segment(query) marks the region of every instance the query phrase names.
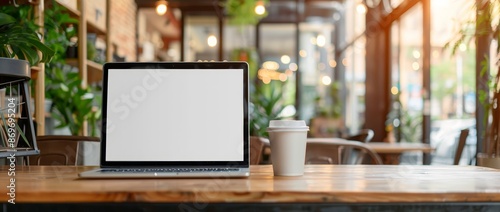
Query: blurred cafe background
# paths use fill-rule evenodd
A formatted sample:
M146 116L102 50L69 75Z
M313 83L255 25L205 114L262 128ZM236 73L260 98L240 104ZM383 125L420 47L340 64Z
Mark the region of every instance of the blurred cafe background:
M479 0L193 0L45 0L41 6L17 0L21 6L13 11L11 2L1 4L1 12L15 13L24 10L44 15L44 21L38 20L44 32L44 42L56 50L54 60L44 65L45 74L39 74L32 80L45 91L33 89L36 95L46 97L32 99L37 117L37 135L80 135L99 136L100 96L102 63L109 61L246 61L250 64L251 135L266 137L265 127L271 119L305 119L311 128L309 137L345 137L369 128L374 133L371 142L406 143L429 143L435 150L432 154L405 153L401 159L401 164L420 164L432 158L432 164L451 164L461 129L470 129L460 164L474 164L476 152L483 148L482 137L486 126L482 120L486 110L480 102L486 102L487 85L478 82L496 74L497 41L486 36L474 36L474 29L482 24L476 20ZM76 95L89 95L92 100L85 103L65 100L61 82L83 82L83 87L75 87ZM86 46L86 51L71 55L72 48ZM80 117L76 122L66 117Z

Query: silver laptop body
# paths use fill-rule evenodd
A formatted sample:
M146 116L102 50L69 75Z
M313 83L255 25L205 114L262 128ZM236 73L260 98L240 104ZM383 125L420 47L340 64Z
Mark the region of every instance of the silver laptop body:
M244 62L163 62L126 63L108 63L104 65L103 82L103 98L100 157L100 168L80 173L80 178L144 178L167 177L242 177L249 176L249 134L248 95L248 64Z

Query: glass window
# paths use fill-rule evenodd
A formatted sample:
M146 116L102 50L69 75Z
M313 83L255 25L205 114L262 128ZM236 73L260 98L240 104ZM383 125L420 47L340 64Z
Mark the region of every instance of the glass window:
M220 45L220 39L218 27L218 18L215 16L191 15L187 15L185 18L185 24L184 28L185 32L183 41L184 43L184 61L209 61L213 60L218 61L219 59L218 52L219 50L218 45Z
M228 61L234 58L237 50L250 49L255 48L255 31L256 27L252 25L244 26L230 25L226 22L223 32L224 34L224 50L223 59Z
M345 42L351 44L345 51L345 58L339 58L339 60L345 68L346 98L346 107L345 116L346 127L349 129L350 133L355 133L363 127L365 107L364 99L365 93L365 79L366 73L365 62L366 52L365 47L366 39L363 34L366 27L366 15L367 9L365 5L355 1L346 1L345 4L346 9L345 20ZM340 49L344 47L336 47Z
M451 164L453 160L456 142L461 129L472 127L475 125L475 50L474 40L458 45L452 42L449 47L445 49L445 45L457 37L457 33L466 21L474 20L475 10L473 6L474 1L464 0L443 0L439 1L431 1L431 16L432 20L431 39L431 116L432 120L431 124L432 128L431 133L431 145L435 146L436 150L432 160L433 164ZM469 145L462 156L472 158L472 152L475 152L475 145ZM473 141L473 136L469 136L469 144ZM452 54L453 46L456 46L456 52Z
M260 59L262 64L258 71L258 78L263 84L268 84L272 81L282 85L282 103L287 106L280 115L284 117L290 117L296 115L296 110L294 106L295 102L296 80L295 75L295 71L297 71L296 44L296 29L295 24L260 24L259 38L260 42L259 47Z
M299 51L299 62L301 77L300 88L301 86L301 108L300 119L307 120L319 115L323 115L330 116L334 118L340 118L335 114L341 111L334 111L339 102L333 102L333 96L335 91L331 89L333 85L333 69L336 65L334 58L334 48L332 44L332 35L334 27L331 23L315 22L317 23L310 22L308 23L302 23L298 26L300 30L299 41L300 46Z
M137 23L138 31L138 61L144 62L151 61L180 61L180 35L179 20L181 17L181 11L177 8L172 8L170 16L166 15L159 16L156 12L154 8L140 8L138 11ZM125 60L120 56L119 51L120 53L119 43L114 43L114 60L119 61Z
M423 97L423 80L422 57L423 15L421 2L412 8L400 18L399 27L400 38L399 39L400 44L399 51L399 101L402 105L400 130L402 142L421 142L422 131Z

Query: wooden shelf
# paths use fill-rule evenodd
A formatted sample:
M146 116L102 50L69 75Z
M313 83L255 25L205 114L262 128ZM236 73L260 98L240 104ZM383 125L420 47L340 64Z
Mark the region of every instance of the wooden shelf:
M68 65L77 67L79 62L77 58L67 58L69 59L65 59L66 64L68 64Z
M87 71L88 81L90 83L98 82L102 80L103 72L103 65L100 64L90 60L86 60L87 67ZM70 59L66 59L66 63L69 65L77 67L79 62L78 59L74 58Z
M67 9L68 10L68 14L72 17L75 18L79 18L81 14L80 11L76 10L77 9L72 8L65 3L60 0L56 0L56 2L58 5L63 7Z
M83 76L82 86L86 87L89 84L96 84L102 82L103 76L103 65L94 62L87 59L87 51L86 51L89 33L95 33L100 39L104 38L106 45L109 45L109 36L107 30L109 27L109 16L110 0L100 1L94 1L94 6L98 5L99 8L104 7L105 5L106 11L102 11L104 16L101 16L101 19L98 19L97 12L93 14L94 7L86 5L90 2L86 0L55 0L56 4L67 9L68 10L64 12L69 14L69 16L78 20L77 28L78 32L78 44L81 48L78 49L78 58L66 59L66 63L71 66L78 67L80 75ZM88 132L86 126L81 130L85 136ZM106 46L105 50L109 50L109 46ZM102 17L106 17L103 20Z
M96 34L101 36L105 36L107 32L106 31L106 30L101 27L98 26L98 25L91 21L87 20L87 31L91 33L96 33Z
M41 68L37 66L32 66L31 69L31 77L32 79L36 79L38 78L38 74L41 70Z
M103 65L97 63L89 60L87 61L88 75L88 81L89 83L93 83L97 82L102 81L103 77Z
M37 72L41 71L41 68L37 66L32 66L31 68L31 72L32 74Z
M94 33L95 33L98 35L102 36L106 35L107 31L93 22L89 20L86 20L87 28L87 32ZM56 3L65 8L68 10L68 14L72 17L78 19L80 18L81 14L81 12L77 10L72 8L65 3L60 0L56 0Z

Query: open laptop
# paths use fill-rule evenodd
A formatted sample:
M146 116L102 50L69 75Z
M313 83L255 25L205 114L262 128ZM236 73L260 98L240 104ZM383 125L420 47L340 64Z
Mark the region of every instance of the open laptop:
M104 65L102 123L100 158L100 169L79 173L80 178L187 177L243 177L249 175L249 130L248 99L248 64L244 62L165 62L126 63L108 63Z

